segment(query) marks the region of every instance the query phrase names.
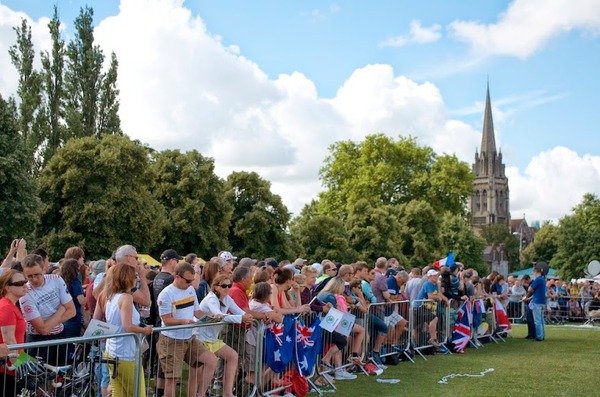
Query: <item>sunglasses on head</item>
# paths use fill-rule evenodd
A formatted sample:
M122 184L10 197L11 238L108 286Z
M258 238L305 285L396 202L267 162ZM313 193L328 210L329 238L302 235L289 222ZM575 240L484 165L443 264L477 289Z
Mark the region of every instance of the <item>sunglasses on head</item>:
M22 281L9 282L8 285L11 286L15 286L19 287L23 286L28 282L25 280L20 280Z

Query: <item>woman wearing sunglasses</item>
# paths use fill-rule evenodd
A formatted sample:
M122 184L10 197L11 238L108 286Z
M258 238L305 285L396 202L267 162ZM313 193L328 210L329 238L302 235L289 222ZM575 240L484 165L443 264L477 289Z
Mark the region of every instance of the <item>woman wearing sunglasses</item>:
M253 319L251 314L247 313L240 309L234 301L229 295L229 291L232 285L232 281L228 275L224 274L219 274L213 281L211 287L211 292L204 298L200 304L200 309L205 312L209 313L216 318L221 318L225 322L239 324L243 322L247 324L251 323ZM218 357L222 358L225 364L223 380L223 397L230 397L234 396L233 389L238 363L238 353L222 341L219 337L223 324L207 326L195 328L196 337L212 352Z
M26 289L25 285L27 281L25 277L22 273L12 269L6 269L0 277L0 343L12 345L24 343L25 339L26 323L20 310L16 305L17 301L26 294ZM3 365L0 369L0 389L7 396L16 395L16 384L14 371L7 371Z

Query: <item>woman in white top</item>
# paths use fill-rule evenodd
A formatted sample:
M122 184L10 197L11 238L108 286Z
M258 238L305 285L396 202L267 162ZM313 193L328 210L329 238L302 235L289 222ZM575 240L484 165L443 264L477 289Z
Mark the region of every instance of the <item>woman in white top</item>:
M131 291L136 281L136 269L128 264L121 263L110 268L106 276L105 289L101 294L93 317L100 320L104 317L106 322L118 326L117 334L130 332L134 332L148 335L152 334L152 326L140 327L140 315L134 306ZM113 374L113 367L109 366L111 377L112 397L134 397L134 382L136 358L136 343L133 336L107 338L105 355L109 358L119 357L116 378ZM138 396L145 397L145 384L144 377L140 376L140 382Z
M252 322L252 315L241 310L234 301L228 294L232 284L230 277L224 274L219 274L213 281L211 287L211 291L200 303L200 310L210 313L218 318L222 316L222 321L236 324ZM223 324L208 326L195 328L196 337L203 342L206 347L217 356L223 359L225 363L225 368L223 380L223 397L233 397L233 386L236 375L238 363L238 356L237 352L223 342L219 337Z

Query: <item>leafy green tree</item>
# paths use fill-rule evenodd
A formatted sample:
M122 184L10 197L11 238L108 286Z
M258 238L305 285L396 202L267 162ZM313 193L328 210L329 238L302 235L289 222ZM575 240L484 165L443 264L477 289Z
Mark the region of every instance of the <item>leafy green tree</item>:
M476 235L473 231L468 221L463 216L446 213L441 220L440 229L440 236L441 246L454 252L456 260L462 263L467 267L471 267L477 270L481 275L490 272L483 260L482 253L485 246L484 240Z
M519 256L519 237L511 234L510 230L506 225L492 224L481 228L481 236L485 241L487 245L498 244L503 245L507 255L507 260L510 266L510 270L520 269L521 268Z
M466 215L468 197L472 193L474 176L468 164L464 162L459 161L455 155L443 155L437 157L431 168L430 172L419 176L420 184L425 192L423 199L427 200L438 214L448 211L452 214Z
M255 172L233 172L226 180L226 197L233 208L233 213L229 233L229 243L238 256L246 256L256 258L271 256L278 258L287 258L290 254L290 238L287 233L287 229L290 218L290 214L279 196L274 194L270 191L270 182L263 179Z
M73 137L94 136L98 138L107 134L121 134L120 123L118 115L119 104L118 99L118 91L116 87L118 63L115 54L111 55L110 67L106 73L101 72L105 56L99 46L94 45L93 22L93 9L89 7L80 8L80 14L75 20L74 25L76 33L74 39L67 45L66 52L67 66L65 76L66 97L65 108L65 114L69 135Z
M562 279L568 279L581 277L589 262L600 259L600 201L596 195L589 193L584 195L581 203L574 208L572 214L564 217L559 222L559 229L557 237L557 250L556 254L550 263L551 267L557 268Z
M330 154L325 160L325 166L320 170L321 179L327 190L320 194L320 202L327 214L347 214L350 208L361 199L366 200L373 205L386 204L394 204L408 202L423 193L415 191L416 176L427 172L431 167L433 160L433 152L430 148L418 146L413 138L401 138L396 142L382 134L368 135L363 142L357 143L350 141L337 142L330 147Z
M39 204L35 180L28 175L28 157L20 135L18 131L18 119L15 102L11 100L5 101L0 94L0 213L2 217L0 224L0 246L4 250L14 238L28 236L34 229L36 217L36 210Z
M401 238L401 225L399 221L399 211L395 206L389 205L384 205L374 206L365 199L362 199L355 203L351 209L346 222L346 226L351 247L357 252L357 259L373 262L380 256L391 257L397 257L401 255L403 247L403 241Z
M41 76L34 68L35 52L32 40L31 28L25 19L22 19L21 27L14 27L17 37L17 43L9 48L9 54L12 62L19 74L19 82L17 91L17 95L19 99L19 120L18 124L29 159L32 161L39 145L39 136L34 133L34 125L36 112L40 105L41 99ZM32 164L28 169L31 169Z
M410 267L422 267L435 261L446 255L453 247L444 247L441 245L439 228L440 222L439 216L435 212L432 206L427 202L420 200L414 200L398 206L399 221L402 226L398 238L404 242L402 253L408 258Z
M301 248L298 255L312 262L320 262L324 259L349 263L356 260L356 252L349 248L349 237L343 223L337 218L325 215L317 215L308 217L298 217L290 227L292 235L297 241Z
M38 169L44 168L49 161L64 144L66 137L66 129L63 121L65 93L64 80L65 58L65 44L60 33L60 22L57 8L55 5L53 18L48 24L52 45L51 52L45 51L41 53L41 59L42 69L41 73L42 83L42 103L36 118L36 127L38 131L41 152L38 161Z
M194 252L204 257L209 258L228 245L227 241L232 210L231 204L225 198L225 184L214 172L214 163L212 159L203 157L200 153L194 150L183 154L176 150L166 150L157 154L153 167L157 178L156 187L153 192L155 196L166 210L168 222L165 228L165 237L164 246L174 248L184 253Z
M104 257L118 246L126 243L133 244L141 252L150 251L163 241L163 233L166 221L165 210L152 193L155 179L148 158L148 151L125 137L113 135L98 139L91 137L69 140L63 148L57 152L40 176L42 207L40 223L35 234L53 257L60 257L68 246L77 245L85 249L88 255L93 258Z
M548 222L545 222L535 236L535 241L524 249L523 248L521 255L521 259L525 267L531 267L531 264L538 261L542 261L550 263L557 251L558 237L559 227Z

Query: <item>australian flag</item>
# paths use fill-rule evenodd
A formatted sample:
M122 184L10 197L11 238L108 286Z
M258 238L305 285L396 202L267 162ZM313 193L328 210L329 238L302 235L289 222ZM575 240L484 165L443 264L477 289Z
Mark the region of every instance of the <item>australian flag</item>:
M471 336L472 310L470 301L466 300L457 311L457 316L452 335L452 341L454 345L454 350L457 352L462 351L468 346Z
M265 353L265 361L272 370L277 373L283 373L293 357L294 348L295 326L295 320L293 315L285 315L281 324L272 323L266 328L265 333L264 349Z
M476 329L478 328L482 321L482 317L485 311L485 307L484 304L483 299L476 299L473 303L473 328Z
M315 364L317 356L321 352L322 346L322 329L320 326L320 317L315 317L315 318L310 326L304 325L301 319L297 319L295 328L296 336L295 352L296 366L299 372L303 376L309 376L311 373Z

